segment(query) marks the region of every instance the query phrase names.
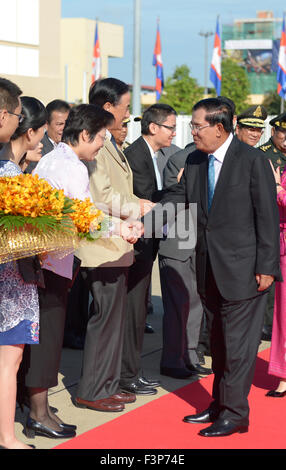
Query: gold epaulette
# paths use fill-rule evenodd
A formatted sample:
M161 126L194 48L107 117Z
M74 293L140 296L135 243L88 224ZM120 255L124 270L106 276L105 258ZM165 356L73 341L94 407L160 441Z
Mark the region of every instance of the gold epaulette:
M264 145L260 147L261 150L265 152L270 148L271 148L271 144L267 145Z

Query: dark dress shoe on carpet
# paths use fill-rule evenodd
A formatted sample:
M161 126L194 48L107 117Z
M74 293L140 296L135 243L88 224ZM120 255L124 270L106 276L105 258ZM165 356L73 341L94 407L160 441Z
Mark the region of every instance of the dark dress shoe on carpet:
M279 392L275 390L270 390L270 391L266 393L266 396L278 398L282 398L282 397L286 396L286 391L280 392Z
M144 385L137 380L138 381L131 382L127 384L120 384L120 388L124 391L130 392L135 394L138 395L153 395L157 394L157 390L156 389L149 386Z
M167 376L178 379L186 379L191 377L194 376L195 373L187 369L172 368L166 367L161 367L160 370L160 374L166 376Z
M35 438L36 435L52 438L60 438L62 439L75 437L76 433L75 430L68 429L64 428L65 429L61 428L61 431L57 431L35 420L28 416L24 430L24 434L29 438Z
M202 375L208 375L213 373L212 369L203 367L199 364L194 364L196 365L190 364L189 364L186 366L191 372Z
M136 400L136 396L134 393L126 392L121 391L121 392L115 394L109 397L111 399L117 402L125 404L134 403Z
M145 325L145 333L150 333L148 334L153 333L154 333L154 330L151 324L146 322Z
M199 435L206 437L218 437L227 436L236 433L244 433L248 432L248 426L244 425L239 425L232 422L226 419L219 419L216 421L210 426L204 429L199 432Z
M64 429L68 430L72 430L76 431L77 427L78 426L70 424L64 423L58 423L61 428Z
M80 408L86 408L97 411L110 412L120 412L124 410L124 404L114 400L110 398L106 398L93 401L90 401L82 399L78 397L76 397L74 401L75 406L79 407Z
M138 382L143 385L149 387L153 388L154 387L159 387L161 384L160 380L148 379L142 376L141 375L138 379Z
M183 419L184 422L196 424L205 423L211 423L215 421L218 417L218 413L217 415L213 410L207 409L199 413L192 415L185 416Z

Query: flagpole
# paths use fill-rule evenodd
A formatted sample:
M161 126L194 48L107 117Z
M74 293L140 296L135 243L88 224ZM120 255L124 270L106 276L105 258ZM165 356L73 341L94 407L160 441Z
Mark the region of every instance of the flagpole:
M137 116L141 114L141 36L141 0L134 0L134 41L133 64L133 83L132 106L132 114Z
M211 32L199 32L199 35L203 37L204 37L205 47L205 65L204 87L204 95L207 96L208 94L208 52L208 37L212 36L215 33Z

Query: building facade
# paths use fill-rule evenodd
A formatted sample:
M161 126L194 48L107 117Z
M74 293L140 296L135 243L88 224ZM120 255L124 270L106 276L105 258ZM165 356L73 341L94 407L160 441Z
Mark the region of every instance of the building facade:
M262 103L265 93L276 90L277 84L276 76L277 74L277 61L282 25L282 18L274 18L272 11L259 11L256 18L243 19L235 20L233 25L222 25L222 41L223 57L230 57L246 69L251 88L251 98L254 104Z
M60 66L60 40L61 18L61 0L0 0L0 75L13 81L19 85L25 95L34 96L42 100L45 104L56 97L62 97L62 82Z
M73 103L86 102L88 98L88 91L91 84L93 51L95 34L96 21L84 18L63 18L61 21L61 68L63 88L62 92L66 100ZM108 60L113 57L122 58L124 50L124 30L123 26L98 21L98 33L100 48L102 78L108 77Z

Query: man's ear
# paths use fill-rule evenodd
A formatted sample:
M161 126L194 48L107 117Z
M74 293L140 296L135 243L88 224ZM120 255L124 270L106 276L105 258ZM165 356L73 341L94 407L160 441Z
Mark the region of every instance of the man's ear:
M149 125L149 132L151 135L155 135L157 131L158 127L158 125L152 122Z
M1 129L4 125L6 119L7 111L5 110L1 110L0 113L0 127Z
M110 102L106 102L103 106L103 108L105 111L109 111L110 112L111 107L112 109L112 104Z

